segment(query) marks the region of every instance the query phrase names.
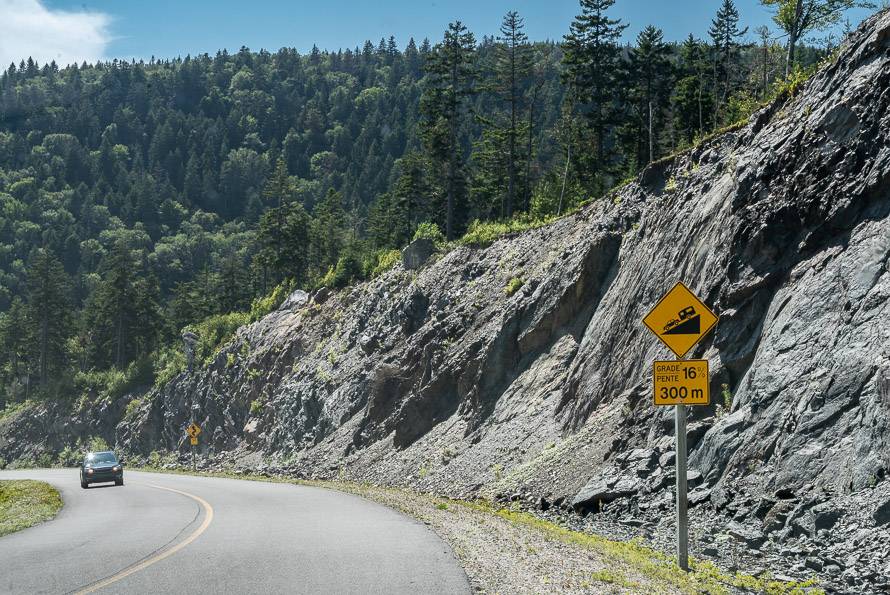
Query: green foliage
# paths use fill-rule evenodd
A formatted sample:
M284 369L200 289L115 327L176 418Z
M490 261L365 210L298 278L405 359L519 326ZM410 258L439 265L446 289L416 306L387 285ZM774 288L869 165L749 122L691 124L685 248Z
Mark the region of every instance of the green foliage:
M166 383L185 368L179 336L184 327L204 329L199 364L205 363L245 320L254 321L274 310L293 288L342 287L381 273L398 260L395 251L414 237L429 237L440 246L466 232L462 244L480 246L564 214L597 197L617 178L632 174L676 145L687 146L721 125L741 121L766 100L795 94L824 51L801 45L787 79L777 83L773 68L759 81L761 48L739 46L740 21L726 1L715 19L711 44L690 38L681 46L664 44L656 27L646 28L628 52L617 46L625 24L608 16L614 0L584 0L562 44L527 42L521 17L513 11L504 16L500 38L479 43L462 22L451 23L435 48L410 42L404 52L393 43L378 51L313 52L303 57L291 48L149 62L118 61L60 69L31 63L0 71L0 114L16 114L0 121L0 392L11 402L72 394L72 385L90 394L80 400L121 394L146 378L130 371L131 364L153 360L156 384ZM833 21L852 0L817 0L813 5L832 8L818 24Z
M251 313L237 312L209 316L197 324L191 325L186 328L198 335L199 339L195 347L195 366L207 365L218 355L223 346L231 340L238 329L252 321L254 316L262 317L269 312L263 311L268 307L270 311L279 305L287 294L283 286L279 286L266 298L255 301ZM160 387L169 382L178 375L186 370L186 361L181 343L176 342L161 349L156 359L155 376L155 385Z
M348 251L338 259L336 265L329 268L327 272L321 281L321 285L330 288L341 288L345 287L355 280L359 280L364 278L364 269L361 262L354 252Z
M437 246L445 243L445 237L437 224L432 222L422 222L417 227L413 236L412 240L425 239L433 241Z
M153 371L152 364L149 358L142 358L131 363L123 370L112 368L104 370L93 370L86 372L78 372L74 378L74 386L82 395L78 408L80 410L97 399L103 400L108 399L113 400L140 386L150 385L153 380Z
M370 272L370 277L376 277L391 269L396 264L401 261L401 254L400 250L395 249L393 250L382 250L375 253L373 262L374 264Z
M280 306L293 290L293 283L288 280L276 286L267 296L255 299L251 305L248 321L251 322L257 321L269 314Z
M725 383L721 385L721 395L723 399L723 403L722 404L725 410L727 411L731 410L733 397L729 385Z
M67 444L60 452L57 458L58 464L63 467L71 467L75 466L77 462L81 460L82 456L82 451L78 448Z
M124 419L132 419L138 411L142 403L140 399L134 397L127 405L125 410Z
M88 439L86 443L87 450L91 452L106 451L111 450L109 445L102 437L94 436Z
M259 400L253 400L250 405L250 414L253 416L258 416L262 414L265 406L263 402Z
M476 220L471 223L467 232L458 242L464 245L479 247L490 245L498 239L508 234L516 233L545 226L555 219L551 217L535 218L526 214L521 214L509 220L497 222L485 222Z

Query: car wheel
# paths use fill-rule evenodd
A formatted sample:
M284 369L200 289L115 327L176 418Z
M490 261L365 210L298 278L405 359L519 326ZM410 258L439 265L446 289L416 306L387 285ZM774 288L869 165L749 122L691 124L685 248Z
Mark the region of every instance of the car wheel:
M123 486L124 484L124 482L122 478L118 480L115 480L115 485L118 486Z
M82 480L80 484L83 489L87 489L88 487L88 483L87 483L83 481Z

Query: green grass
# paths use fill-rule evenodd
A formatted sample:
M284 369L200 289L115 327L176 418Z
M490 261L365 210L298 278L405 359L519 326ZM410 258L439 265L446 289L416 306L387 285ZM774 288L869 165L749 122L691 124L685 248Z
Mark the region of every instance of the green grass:
M0 480L0 537L24 529L53 518L62 507L62 501L58 491L45 482L30 480Z

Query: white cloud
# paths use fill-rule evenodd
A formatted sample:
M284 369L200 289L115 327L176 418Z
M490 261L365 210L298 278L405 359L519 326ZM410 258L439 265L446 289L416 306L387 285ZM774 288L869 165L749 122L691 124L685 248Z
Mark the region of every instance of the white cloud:
M72 12L49 9L39 0L0 0L0 68L5 69L12 62L18 63L31 56L42 65L53 60L61 67L76 62L93 62L104 57L106 48L111 39L109 31L110 17L104 13L92 12Z

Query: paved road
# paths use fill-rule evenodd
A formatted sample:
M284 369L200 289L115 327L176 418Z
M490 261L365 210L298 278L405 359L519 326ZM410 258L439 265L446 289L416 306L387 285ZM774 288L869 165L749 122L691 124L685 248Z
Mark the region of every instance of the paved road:
M337 593L462 593L469 593L468 580L447 545L422 524L385 507L347 494L305 486L125 471L124 487L98 485L81 490L76 469L0 472L0 479L29 478L46 481L58 488L66 505L53 521L0 538L0 593Z

